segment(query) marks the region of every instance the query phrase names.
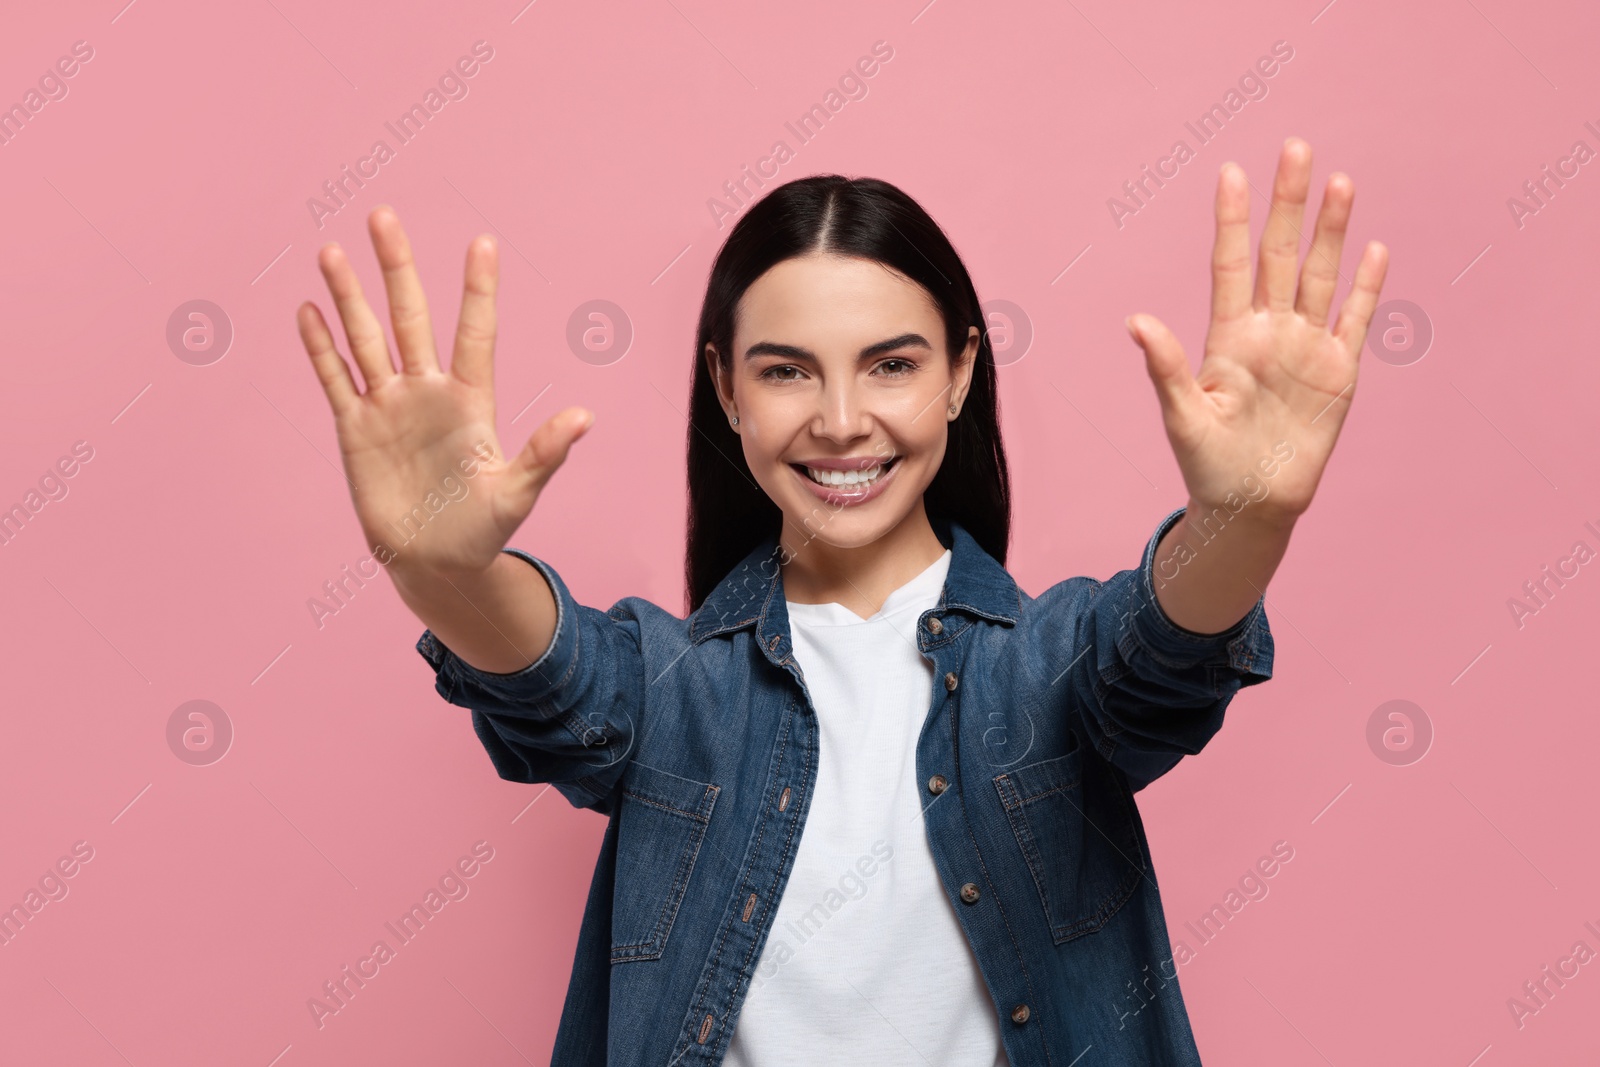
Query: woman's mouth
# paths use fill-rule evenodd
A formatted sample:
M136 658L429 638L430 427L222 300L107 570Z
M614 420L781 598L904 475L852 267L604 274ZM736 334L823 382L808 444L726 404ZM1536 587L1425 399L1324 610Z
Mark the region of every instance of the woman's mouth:
M893 477L901 457L897 456L890 460L859 471L839 471L808 467L801 464L789 464L808 488L817 496L828 503L843 506L860 504L878 495Z

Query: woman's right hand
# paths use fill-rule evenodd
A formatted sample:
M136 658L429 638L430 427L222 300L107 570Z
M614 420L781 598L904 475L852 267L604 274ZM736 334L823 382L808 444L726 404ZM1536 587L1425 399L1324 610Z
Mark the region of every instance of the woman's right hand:
M366 388L360 393L318 307L308 300L296 312L300 335L333 411L340 450L355 509L370 548L391 573L458 574L486 571L530 512L545 484L594 419L584 408L566 408L540 425L517 456L507 461L495 432L493 378L498 262L496 242L487 234L474 239L467 252L463 300L449 371L441 370L426 304L405 233L391 208L379 205L368 218L369 231L382 270L401 367L394 367L381 324L366 301L351 263L336 242L323 246L317 257Z

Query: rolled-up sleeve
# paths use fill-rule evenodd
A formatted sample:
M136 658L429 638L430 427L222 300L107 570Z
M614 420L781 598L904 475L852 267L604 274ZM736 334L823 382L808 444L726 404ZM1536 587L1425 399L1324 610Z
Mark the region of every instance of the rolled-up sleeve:
M435 671L435 690L449 703L472 710L473 727L501 779L530 783L549 782L576 806L609 812L614 789L633 747L643 703L643 672L639 620L620 603L608 613L578 603L555 570L547 563L517 548L504 549L538 569L548 582L558 607L555 633L548 648L529 666L513 673L486 672L473 667L444 645L430 630L425 630L414 647Z
M1089 601L1075 623L1076 669L1069 671L1074 697L1093 748L1125 772L1136 791L1170 770L1185 755L1197 754L1222 725L1226 707L1238 690L1271 678L1274 645L1261 597L1236 624L1216 634L1202 634L1180 627L1165 614L1155 595L1155 553L1163 537L1185 515L1182 507L1165 517L1148 541L1138 570L1125 570L1091 587Z

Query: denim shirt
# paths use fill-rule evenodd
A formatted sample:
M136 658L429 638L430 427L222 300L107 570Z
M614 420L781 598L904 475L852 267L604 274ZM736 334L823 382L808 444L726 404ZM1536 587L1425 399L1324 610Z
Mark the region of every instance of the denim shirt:
M953 553L940 601L918 618L918 648L936 669L915 755L926 833L939 876L987 985L1007 1056L1016 1067L1200 1063L1182 1000L1151 855L1134 794L1215 735L1235 691L1270 678L1274 646L1261 600L1227 632L1202 636L1173 624L1154 598L1154 551L1182 508L1160 522L1138 566L1105 580L1071 577L1030 598L959 523L934 518L935 533ZM577 602L551 565L519 549L505 549L542 571L556 597L558 622L550 648L524 670L502 675L474 669L425 631L415 647L436 671L436 690L447 702L471 709L473 726L501 779L554 785L572 804L605 814L608 822L589 892L552 1062L562 1067L717 1064L722 1061L796 855L818 773L818 724L791 641L775 532L733 569L686 620L640 597L624 597L606 612Z

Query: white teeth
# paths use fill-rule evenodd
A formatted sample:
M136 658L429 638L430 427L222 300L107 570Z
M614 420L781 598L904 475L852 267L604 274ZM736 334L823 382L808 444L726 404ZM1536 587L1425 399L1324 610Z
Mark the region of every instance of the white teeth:
M886 468L882 463L862 471L832 471L806 467L805 470L811 479L821 484L833 486L868 487L880 477Z

